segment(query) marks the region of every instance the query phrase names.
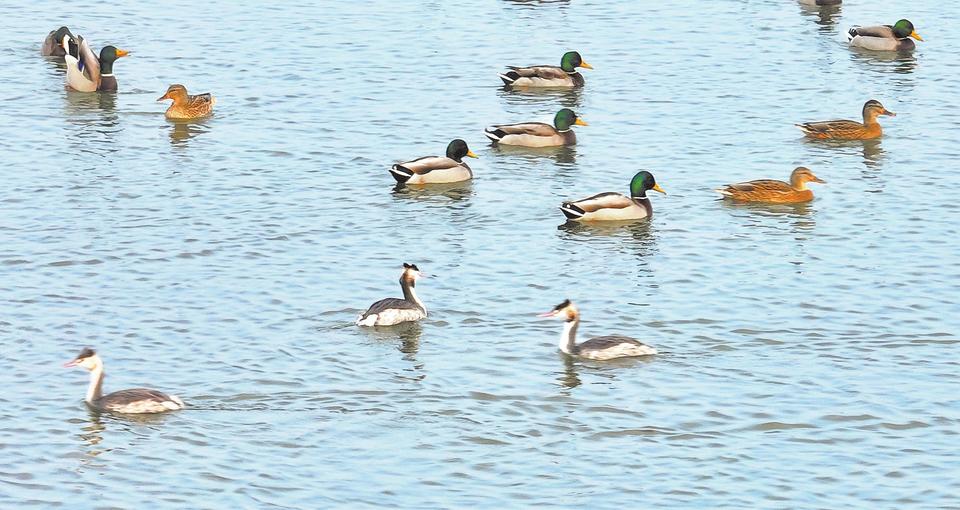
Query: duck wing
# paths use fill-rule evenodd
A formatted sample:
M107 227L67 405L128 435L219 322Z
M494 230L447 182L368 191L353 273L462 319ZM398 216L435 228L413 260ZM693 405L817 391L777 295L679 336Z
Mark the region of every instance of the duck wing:
M826 137L849 136L855 135L864 131L864 125L858 122L850 120L832 120L834 121L813 122L809 123L797 124L798 127L807 134L814 137Z
M537 66L523 67L507 66L510 70L505 75L514 79L522 77L531 78L539 78L547 80L564 80L569 78L568 73L558 66Z
M543 123L533 122L523 123L490 126L487 130L488 133L494 134L501 138L507 135L528 135L546 137L557 135L558 131L551 125Z
M604 209L620 209L630 207L637 204L632 199L619 193L611 192L605 192L576 201L564 202L562 207L566 207L572 205L579 209L584 213L589 213Z
M893 31L893 27L889 25L880 25L878 26L870 26L864 27L858 26L854 26L849 29L847 35L849 41L858 36L865 37L874 37L896 39L896 36Z
M100 63L98 58L84 38L80 37L79 54L79 66L85 77L91 82L98 83L101 75L100 70Z
M443 170L457 167L462 164L450 158L435 156L427 156L410 161L397 164L396 166L408 169L415 174L423 175L436 170Z

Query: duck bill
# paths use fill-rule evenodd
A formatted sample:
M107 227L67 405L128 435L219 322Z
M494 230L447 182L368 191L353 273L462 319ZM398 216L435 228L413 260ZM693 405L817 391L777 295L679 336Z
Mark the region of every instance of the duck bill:
M824 184L827 182L815 176L812 176L812 182Z
M655 184L651 189L655 191L659 192L665 195L667 194L666 191L662 189L659 185L660 184Z
M118 58L127 56L131 53L128 50L118 49L116 51L116 55Z
M589 124L581 119L579 118L577 118L574 123L576 125L584 126L588 126Z
M579 67L589 69L594 69L594 67L586 62L585 61L581 61L581 63Z
M159 97L156 101L161 101L169 99L172 99L169 97L169 93L165 93L163 96Z
M913 31L909 36L919 41L924 41L924 39L915 31Z
M894 118L897 114L884 108L884 110L880 113L883 115L890 116L894 116Z
M468 151L466 155L468 157L474 158L478 158L478 156L470 150L468 148Z

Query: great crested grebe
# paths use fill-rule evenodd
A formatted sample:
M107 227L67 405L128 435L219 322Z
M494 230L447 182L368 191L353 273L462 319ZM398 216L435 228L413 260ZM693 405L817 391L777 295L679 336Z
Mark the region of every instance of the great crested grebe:
M418 297L415 291L416 280L425 276L415 264L404 263L400 283L404 298L386 298L373 303L367 310L359 316L356 322L357 326L389 326L405 322L415 321L425 318L427 314L424 304Z
M84 348L76 358L64 364L64 367L80 366L90 371L90 381L85 400L89 406L97 410L130 414L153 414L182 409L185 405L180 398L147 388L136 388L117 391L106 395L102 395L102 385L104 377L103 363L95 351L89 348Z
M559 344L559 348L564 354L600 361L626 357L646 356L658 354L656 349L633 338L619 335L611 335L592 338L580 344L576 343L576 334L580 321L578 308L568 299L548 312L539 315L543 317L561 317L566 320Z

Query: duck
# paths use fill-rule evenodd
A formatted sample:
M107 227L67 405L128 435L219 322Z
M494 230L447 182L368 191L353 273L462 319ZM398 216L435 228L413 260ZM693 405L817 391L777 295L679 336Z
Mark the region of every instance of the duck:
M451 183L469 180L474 176L468 164L462 161L463 157L479 158L469 149L466 142L461 139L455 139L448 144L445 157L433 156L428 156L405 162L394 164L390 169L390 173L398 183L411 185Z
M634 338L621 335L611 335L592 338L579 344L576 343L576 335L580 320L580 314L578 308L567 298L548 312L539 315L540 317L563 318L565 322L559 343L559 350L567 355L598 361L603 361L620 358L657 355L657 349Z
M842 4L842 0L799 0L800 4L808 6L833 6Z
M84 38L77 37L78 42L72 52L68 35L64 37L60 46L68 53L64 56L67 68L66 83L68 88L81 92L92 92L96 91L115 92L119 85L113 73L113 64L119 58L128 56L129 52L109 45L102 48L99 58L95 55Z
M576 144L576 137L571 127L575 125L587 126L588 124L580 118L570 109L564 108L556 113L553 126L544 123L534 122L490 126L486 128L484 133L494 144L513 145L531 147L547 147L571 145Z
M789 183L781 181L766 179L730 184L724 186L715 190L726 199L743 202L788 203L800 203L812 201L814 197L812 190L808 189L806 183L811 182L825 184L823 180L814 175L810 169L801 166L794 169L791 174Z
M179 120L195 119L210 116L213 112L213 108L216 103L216 99L209 93L190 95L184 85L178 84L172 84L168 88L165 94L157 99L157 101L172 100L173 102L165 112L166 119Z
M45 38L41 47L41 56L63 57L69 52L63 47L63 42L66 37L68 41L73 41L74 37L69 28L64 26L50 32Z
M915 49L916 45L912 39L923 41L922 37L916 32L913 23L906 19L901 19L893 25L866 26L868 27L855 26L851 27L846 35L850 46L877 51L907 51Z
M584 61L578 51L567 51L562 57L560 66L541 65L525 67L507 66L509 70L499 75L505 86L512 87L546 88L551 87L581 87L585 84L583 76L575 68L579 67L589 69L594 69L591 65Z
M560 209L569 221L619 221L636 220L651 217L653 213L652 205L646 193L649 189L665 194L667 193L657 184L653 175L647 171L640 171L630 180L630 197L614 192L606 192L591 196L580 200L563 202Z
M98 411L128 414L154 414L183 409L186 405L179 397L151 389L143 388L136 388L117 391L106 395L102 395L102 387L104 376L104 366L102 360L94 350L88 347L83 349L75 358L64 364L64 367L82 367L90 372L90 381L85 400L90 407Z
M888 111L878 100L872 99L864 104L862 112L863 124L850 120L838 120L797 124L807 137L815 139L850 140L865 140L879 138L882 134L882 129L876 118L881 115L896 116L894 112Z
M403 269L400 279L400 283L404 298L385 298L374 303L356 319L356 326L390 326L406 322L412 322L420 320L427 316L426 308L415 292L416 281L427 276L419 270L416 264L403 263Z

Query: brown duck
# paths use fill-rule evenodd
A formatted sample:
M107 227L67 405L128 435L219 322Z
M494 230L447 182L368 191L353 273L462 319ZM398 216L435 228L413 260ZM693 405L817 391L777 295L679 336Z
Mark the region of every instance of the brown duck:
M169 99L173 101L170 107L165 111L165 118L180 120L201 118L212 114L216 100L210 93L206 93L195 95L188 94L187 89L182 84L174 84L169 86L167 92L156 101L160 101Z
M882 129L876 118L881 115L896 116L896 114L887 110L879 101L872 99L864 104L862 112L863 124L850 120L838 120L797 124L807 137L818 139L849 140L863 140L879 138L882 134Z
M817 177L806 167L797 167L791 174L790 183L776 180L764 179L726 185L715 190L725 198L737 201L748 202L783 203L799 203L811 201L814 197L812 191L806 187L807 182L826 183Z

